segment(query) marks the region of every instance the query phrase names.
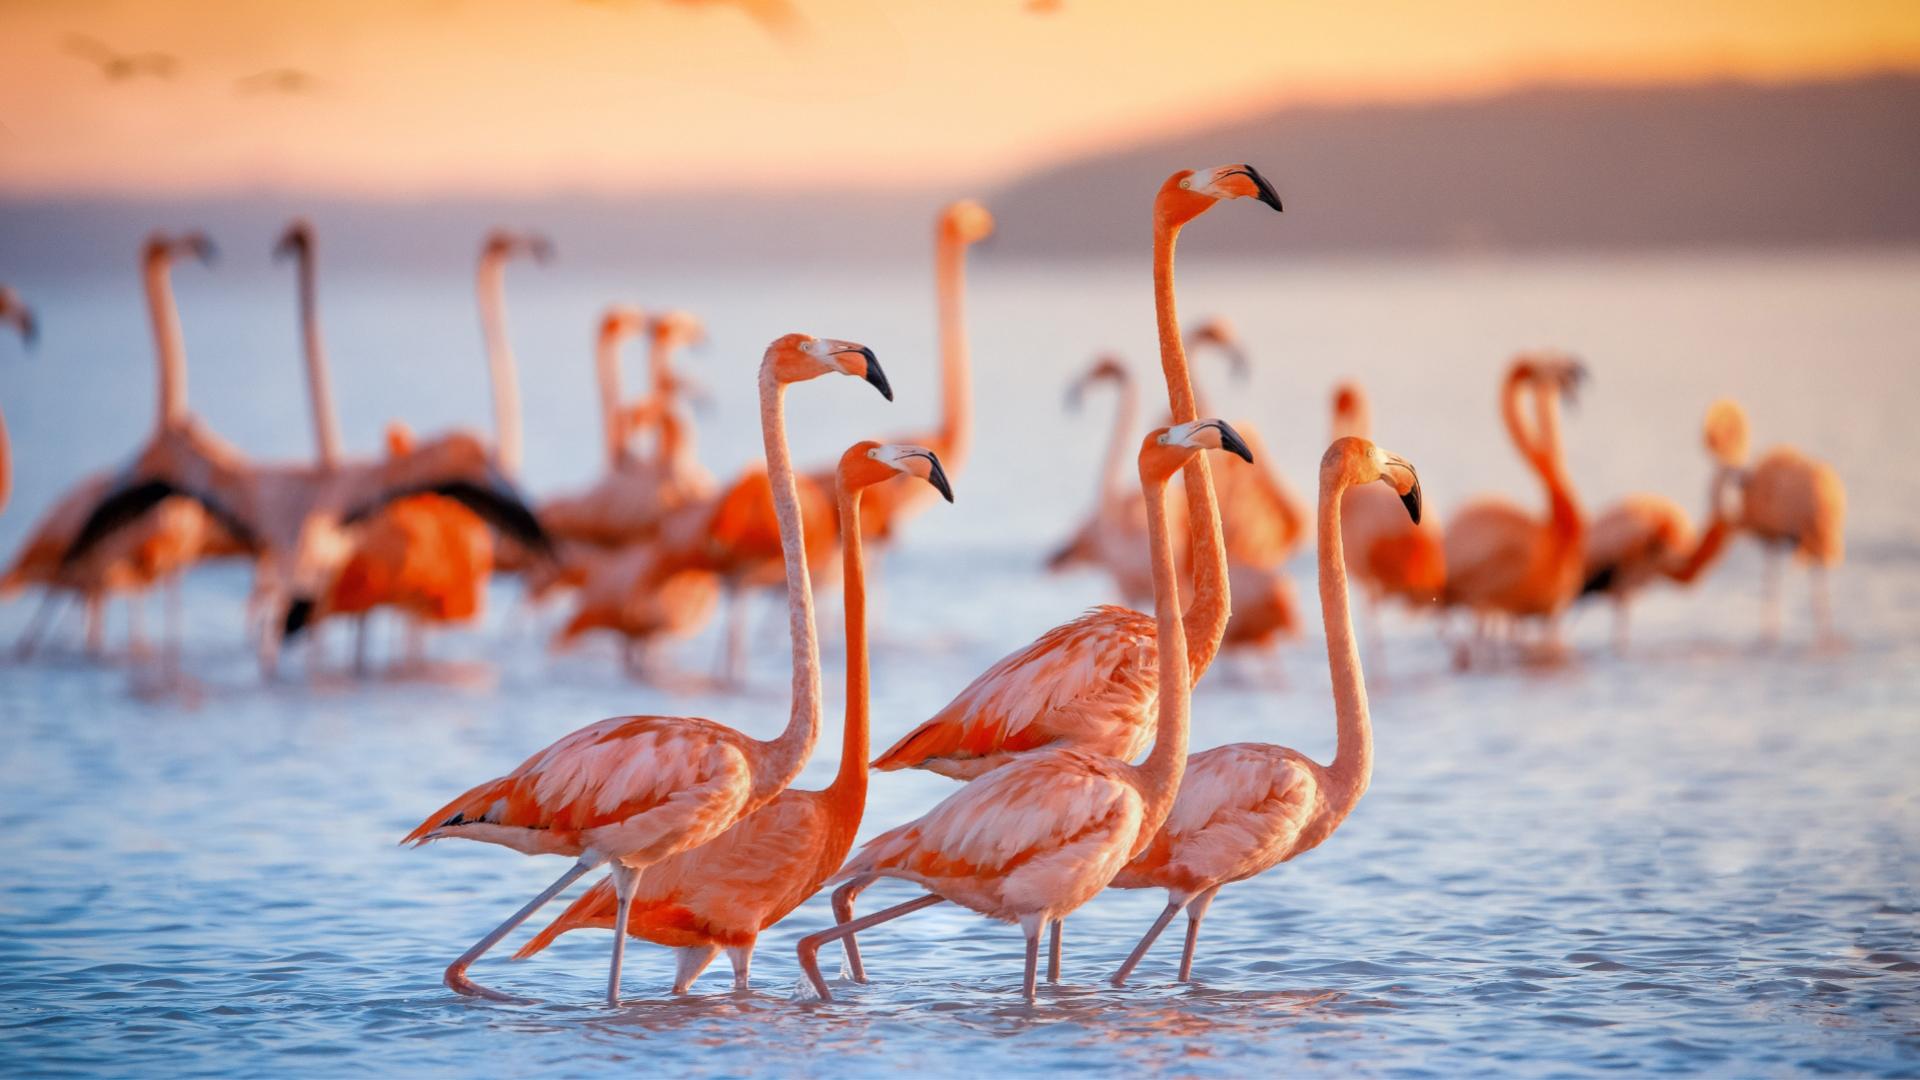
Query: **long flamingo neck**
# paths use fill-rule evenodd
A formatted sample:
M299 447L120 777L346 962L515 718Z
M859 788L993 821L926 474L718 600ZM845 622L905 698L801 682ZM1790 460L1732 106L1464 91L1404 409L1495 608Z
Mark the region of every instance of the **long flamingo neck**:
M966 243L943 233L936 242L936 268L942 373L941 455L949 474L955 474L964 464L971 444L972 402L970 379L970 358L964 313Z
M516 366L507 331L504 295L504 255L482 256L478 269L476 285L481 311L483 335L488 356L494 408L497 455L501 466L510 474L519 474L522 458L521 410L518 396Z
M1537 444L1533 460L1549 496L1550 521L1555 535L1565 544L1581 533L1581 517L1566 470L1560 427L1559 391L1554 386L1536 386Z
M866 617L865 567L861 529L861 489L840 492L838 509L843 547L843 584L846 662L845 715L841 757L837 773L829 789L841 809L851 811L856 820L868 787L868 760L870 753L870 674Z
M784 416L785 384L778 379L770 364L763 365L760 377L761 416L769 480L784 558L792 653L791 710L788 727L771 743L764 776L756 777L764 783L775 783L774 790L782 789L795 777L811 753L820 727L821 682L812 590L805 550L797 484L787 444Z
M331 470L339 465L341 439L338 419L331 388L329 366L324 347L317 306L317 276L316 257L310 242L299 247L297 272L303 341L318 459L324 469Z
M1231 609L1227 587L1228 569L1217 502L1205 454L1196 455L1184 468L1194 579L1194 596L1185 627L1186 650L1194 678L1198 678L1210 664L1223 640ZM1179 425L1198 418L1190 371L1177 316L1174 285L1174 259L1179 227L1156 216L1154 231L1154 294L1159 344L1173 422Z
M1162 477L1143 477L1149 532L1158 640L1158 678L1157 725L1155 742L1139 773L1144 804L1142 842L1157 832L1169 814L1184 773L1188 748L1191 677L1186 658L1187 644L1165 503L1168 480Z
M608 469L618 469L627 459L627 426L621 407L620 347L625 333L618 323L610 320L602 326L596 344L596 370Z
M1519 453L1537 472L1541 468L1537 436L1529 428L1522 411L1522 398L1527 386L1526 378L1519 375L1511 375L1503 386L1501 405L1502 418L1511 439Z
M1690 584L1713 565L1725 551L1737 525L1724 508L1725 488L1737 480L1733 470L1723 466L1717 469L1710 492L1711 504L1708 511L1708 525L1699 537L1693 549L1667 571L1667 576L1680 584Z
M1343 818L1369 786L1373 763L1373 746L1366 690L1350 613L1347 575L1341 538L1342 497L1348 485L1344 475L1323 467L1318 512L1318 582L1337 720L1336 753L1329 770L1337 787L1331 800L1336 813Z
M148 259L144 267L144 284L155 341L159 380L159 396L157 430L173 430L187 421L186 375L183 337L170 279L170 258L163 256Z

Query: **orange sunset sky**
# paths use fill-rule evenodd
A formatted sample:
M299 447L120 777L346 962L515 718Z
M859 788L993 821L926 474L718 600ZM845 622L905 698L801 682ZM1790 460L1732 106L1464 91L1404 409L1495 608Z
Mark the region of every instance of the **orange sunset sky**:
M354 194L489 193L991 182L1027 167L1179 126L1211 122L1289 102L1460 95L1535 80L1667 81L1724 77L1787 79L1920 67L1920 2L1820 2L1777 0L1630 0L1618 3L1211 0L1031 0L930 0L180 0L0 0L0 191L13 194L206 192L270 187ZM174 58L172 75L107 76L99 46L120 54L159 52Z

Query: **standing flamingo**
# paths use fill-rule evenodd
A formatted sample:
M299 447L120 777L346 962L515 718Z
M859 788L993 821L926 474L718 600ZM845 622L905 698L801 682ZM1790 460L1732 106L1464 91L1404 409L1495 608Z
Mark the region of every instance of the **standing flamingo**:
M1097 566L1109 572L1124 602L1137 605L1152 599L1150 550L1146 542L1145 503L1125 480L1125 466L1139 413L1138 390L1123 360L1112 354L1102 354L1067 390L1068 407L1077 409L1088 388L1099 382L1113 382L1117 392L1116 408L1103 459L1094 505L1064 545L1048 557L1047 568L1057 573L1082 565ZM1184 534L1184 504L1176 502L1171 519L1178 566L1188 561L1181 558Z
M19 334L25 347L32 350L37 338L37 324L33 313L10 286L0 285L0 324L12 325ZM10 496L12 479L10 443L3 416L0 416L0 511L4 510Z
M867 793L869 677L861 526L861 493L900 475L923 479L950 502L953 494L935 452L922 447L861 442L842 455L835 477L842 546L846 647L846 714L839 768L832 783L820 792L788 789L715 840L657 863L639 880L626 932L679 951L673 993L683 993L723 948L732 959L736 989L747 989L751 958L759 932L778 922L813 894L845 860L859 826ZM611 882L601 882L515 954L520 959L540 951L561 934L582 927L614 927L616 897Z
M1514 360L1503 383L1502 412L1511 440L1544 486L1550 510L1544 522L1508 501L1485 497L1460 510L1444 533L1444 556L1447 569L1444 603L1469 609L1476 618L1476 637L1483 640L1491 617L1543 619L1548 648L1557 650L1558 615L1577 597L1584 579L1584 521L1567 475L1558 426L1560 398L1571 400L1586 371L1577 360L1553 354L1529 354ZM1522 414L1521 395L1531 388L1538 413L1535 429L1530 432ZM1461 667L1471 662L1471 650L1463 644L1455 659Z
M111 544L83 560L76 556L82 539L91 550L98 538L87 533L90 515L117 483L113 474L96 474L83 480L55 503L33 530L0 582L0 593L10 593L28 585L40 585L49 592L42 614L60 594L71 592L85 599L88 651L98 654L103 646L102 609L109 593L142 593L158 582L170 581L205 554L232 553L246 546L245 530L227 519L228 530L189 500L156 498L146 505L160 507L154 516L120 522L125 527ZM187 410L185 349L171 283L171 264L182 254L210 264L215 249L204 233L192 232L176 236L155 232L142 248L142 271L159 375L158 416L142 455L179 442L221 468L240 468L240 454L206 430ZM22 654L31 650L44 619L38 614L19 645Z
M1380 480L1398 496L1408 517L1417 523L1421 515L1420 485L1412 465L1358 437L1336 438L1321 461L1318 524L1319 586L1337 721L1337 747L1332 763L1323 766L1295 750L1269 744L1243 743L1225 745L1193 755L1166 824L1112 882L1115 888L1164 888L1169 895L1167 906L1111 980L1120 987L1170 921L1184 909L1190 919L1178 979L1188 981L1201 921L1222 886L1249 879L1309 851L1326 840L1353 810L1369 785L1373 760L1372 736L1363 673L1351 622L1341 521L1344 493Z
M526 854L565 854L577 859L554 883L448 966L445 982L458 993L514 1000L470 981L465 970L507 934L580 876L609 861L617 895L616 926L627 926L639 874L668 857L709 842L777 796L797 776L812 750L820 722L820 677L810 578L800 545L799 505L785 435L784 400L786 386L834 372L864 378L890 398L890 388L870 349L848 342L789 333L768 346L760 369L759 388L763 435L786 562L792 647L792 708L781 736L765 743L703 718L620 716L584 727L537 753L508 775L477 785L432 814L402 842L422 843L448 837L494 842ZM626 934L615 934L607 1001L617 1005Z
M961 780L976 777L1005 763L1012 755L1057 743L1125 761L1135 759L1150 739L1156 683L1155 621L1138 611L1105 605L1051 631L990 667L932 719L925 721L875 760L875 769L923 768ZM1171 414L1181 423L1194 419L1194 395L1175 305L1174 251L1180 229L1222 200L1253 197L1279 211L1281 202L1269 182L1248 164L1174 172L1155 196L1153 275L1158 334ZM1194 599L1185 636L1192 676L1197 679L1212 661L1229 617L1226 559L1214 560L1217 507L1205 460L1194 459L1185 474L1191 544L1196 554Z
M1251 459L1246 446L1224 421L1205 419L1150 432L1139 453L1139 473L1146 496L1154 568L1159 687L1155 741L1143 765L1061 744L1021 757L962 787L918 819L873 838L834 877L857 889L884 876L912 882L928 890L925 896L802 938L797 950L802 969L823 1001L832 999L817 960L822 944L845 939L850 959L854 957L853 934L947 899L994 919L1020 924L1027 942L1023 995L1034 1001L1040 933L1051 926L1056 957L1060 921L1103 889L1165 822L1185 772L1190 696L1188 652L1165 504L1167 482L1204 449L1220 449ZM1050 965L1049 979L1057 979L1057 962ZM1217 530L1208 537L1220 547Z
M1231 468L1216 480L1229 564L1266 568L1279 566L1297 549L1304 538L1309 519L1302 498L1276 469L1274 460L1266 452L1255 427L1243 421L1236 424L1260 463L1253 468ZM1246 349L1236 329L1224 318L1216 316L1204 320L1187 335L1186 344L1189 353L1207 346L1226 356L1235 375L1243 379L1249 367ZM1205 395L1196 393L1197 408L1207 409ZM1230 621L1229 640L1234 636Z
M1361 485L1348 488L1340 503L1345 563L1363 594L1374 663L1381 666L1382 638L1378 631L1377 607L1384 601L1397 599L1417 609L1437 603L1447 582L1444 532L1435 514L1423 514L1418 521L1410 521L1398 501L1378 486ZM1333 437L1372 438L1371 408L1363 388L1356 382L1344 382L1336 387L1333 399Z
M1820 643L1831 644L1838 640L1834 633L1827 573L1844 559L1845 489L1832 467L1788 446L1774 447L1749 468L1749 427L1744 410L1733 400L1721 400L1710 406L1705 423L1706 443L1721 467L1737 510L1728 525L1758 538L1764 550L1765 632L1768 640L1777 639L1780 629L1780 555L1787 550L1809 565L1814 619Z

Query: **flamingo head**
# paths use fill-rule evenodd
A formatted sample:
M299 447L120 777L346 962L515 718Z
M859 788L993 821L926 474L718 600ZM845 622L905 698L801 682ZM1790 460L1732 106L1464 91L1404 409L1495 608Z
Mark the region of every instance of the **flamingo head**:
M1357 381L1343 381L1336 386L1333 398L1333 415L1336 437L1351 435L1366 438L1371 426L1370 404L1362 386Z
M990 237L994 230L995 224L993 216L982 204L970 199L962 199L949 204L939 213L938 230L940 238L966 245L977 243Z
M404 421L390 421L385 430L385 440L388 456L395 458L403 457L414 452L417 446L417 440L411 428Z
M525 255L542 264L550 262L554 254L554 247L550 239L543 234L530 231L516 231L497 227L488 233L483 242L481 262L499 262L518 255Z
M1510 370L1509 379L1519 381L1529 381L1542 389L1555 389L1568 404L1576 404L1579 388L1589 377L1589 371L1581 359L1571 354L1551 350L1526 353L1516 358Z
M599 329L600 339L617 341L627 336L640 333L650 324L645 311L630 305L616 304L610 306L603 312Z
M1335 439L1324 456L1321 465L1321 482L1324 488L1330 484L1352 486L1379 481L1396 491L1414 524L1418 524L1422 514L1422 497L1419 479L1414 466L1403 458L1388 452L1364 438L1348 436Z
M159 231L150 235L143 249L143 263L150 268L170 266L172 262L183 255L193 258L205 265L212 265L217 255L216 248L208 235L203 231L196 230L173 236Z
M853 446L844 454L838 466L837 479L842 490L849 492L871 486L904 474L918 477L932 485L949 503L953 501L952 487L936 454L925 447L903 444L883 444L872 441L864 441Z
M1746 465L1749 455L1749 429L1746 414L1738 403L1730 399L1722 399L1713 403L1707 411L1703 427L1703 435L1705 446L1720 464L1731 469L1740 469Z
M1156 199L1156 214L1171 225L1181 225L1199 216L1221 200L1253 197L1279 211L1283 207L1275 189L1252 165L1240 163L1199 169L1184 169L1173 174L1163 185Z
M691 313L680 309L673 309L654 316L648 323L649 330L655 343L663 348L672 349L703 344L706 340L706 330L701 320Z
M832 372L861 378L870 383L890 402L893 397L890 385L872 350L863 345L838 339L812 337L806 334L792 333L777 339L768 347L763 359L763 371L782 383L803 382Z
M1121 384L1127 383L1131 376L1123 361L1116 353L1098 354L1086 372L1069 385L1066 397L1066 406L1073 411L1079 408L1087 388L1095 382L1108 380Z
M9 324L15 327L27 348L32 349L37 341L38 326L33 312L25 304L13 289L0 284L0 324Z
M1236 379L1244 381L1248 375L1250 368L1246 352L1241 338L1233 324L1223 317L1215 316L1201 321L1188 335L1188 347L1210 346L1219 350L1228 358L1232 373Z
M1165 481L1202 450L1219 450L1234 454L1249 462L1254 461L1251 450L1243 438L1226 421L1215 418L1202 418L1190 422L1157 429L1146 436L1139 457L1139 469L1143 480Z
M314 231L312 226L305 218L296 218L288 224L273 248L273 256L277 259L303 257L312 252L314 245Z

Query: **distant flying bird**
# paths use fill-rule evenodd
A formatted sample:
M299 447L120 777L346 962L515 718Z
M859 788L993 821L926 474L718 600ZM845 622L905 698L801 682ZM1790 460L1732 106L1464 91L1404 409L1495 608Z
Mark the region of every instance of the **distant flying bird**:
M235 80L234 85L236 92L249 95L278 95L297 96L311 93L317 89L319 83L311 73L295 68L282 67L263 70Z
M69 54L95 65L108 80L118 82L149 76L160 79L170 79L179 71L178 59L169 54L158 52L119 53L97 39L82 34L70 34L65 41L65 49Z
M1064 0L1027 0L1023 7L1028 13L1046 15L1056 14L1065 9Z

